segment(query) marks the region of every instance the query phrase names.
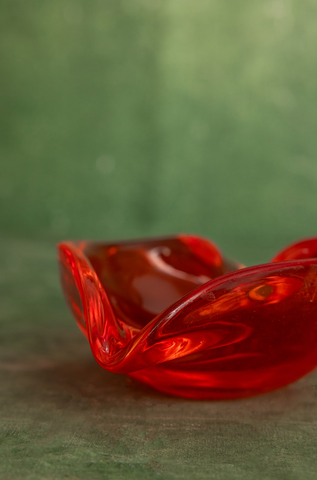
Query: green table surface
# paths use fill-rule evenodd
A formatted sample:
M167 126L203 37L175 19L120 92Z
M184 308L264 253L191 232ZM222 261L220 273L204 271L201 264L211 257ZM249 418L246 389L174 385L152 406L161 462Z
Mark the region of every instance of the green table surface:
M14 238L1 238L0 243L1 320L0 387L1 402L0 429L1 433L0 462L0 479L7 479L129 479L257 479L315 479L317 474L317 391L317 373L313 373L295 384L270 394L245 400L220 402L190 401L166 396L133 382L123 376L107 372L100 368L92 357L88 343L78 329L66 307L59 288L54 244Z

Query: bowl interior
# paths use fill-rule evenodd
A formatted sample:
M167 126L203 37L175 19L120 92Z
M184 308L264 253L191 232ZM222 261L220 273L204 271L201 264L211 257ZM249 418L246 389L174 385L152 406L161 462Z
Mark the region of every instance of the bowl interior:
M87 244L84 251L101 282L107 294L116 316L126 323L137 328L141 328L168 307L197 287L217 277L240 267L236 262L231 262L223 258L218 249L210 242L204 239L185 235L179 237L155 240L107 244Z

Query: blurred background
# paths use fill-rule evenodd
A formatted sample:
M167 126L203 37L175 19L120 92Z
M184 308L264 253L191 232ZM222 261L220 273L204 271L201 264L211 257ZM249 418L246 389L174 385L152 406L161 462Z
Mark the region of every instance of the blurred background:
M317 3L313 1L274 0L227 2L211 0L71 0L0 0L1 70L0 111L1 137L0 212L1 236L7 239L29 239L52 243L65 238L115 239L182 232L204 235L214 240L226 254L249 264L265 262L279 249L298 238L317 234L317 59L315 51Z

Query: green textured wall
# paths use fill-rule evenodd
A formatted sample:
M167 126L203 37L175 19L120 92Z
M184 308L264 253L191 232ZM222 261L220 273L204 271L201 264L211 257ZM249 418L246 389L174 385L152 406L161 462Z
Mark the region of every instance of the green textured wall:
M0 111L1 131L0 219L2 232L12 235L54 239L67 237L114 238L161 234L179 231L203 234L215 240L229 254L248 262L265 261L279 248L298 237L316 234L317 202L317 121L316 2L309 0L299 2L276 0L234 2L174 0L27 0L0 0L1 69Z

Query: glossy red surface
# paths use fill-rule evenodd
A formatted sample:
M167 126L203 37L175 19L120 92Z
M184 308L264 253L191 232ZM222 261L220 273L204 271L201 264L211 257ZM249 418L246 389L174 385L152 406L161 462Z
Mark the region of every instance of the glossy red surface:
M175 395L191 398L219 399L243 397L263 393L292 383L316 367L317 358L317 238L301 241L280 252L270 263L248 268L236 262L226 260L216 246L208 240L190 235L180 235L175 237L112 243L80 242L66 242L59 245L61 279L65 297L81 329L88 339L95 358L102 367L113 372L124 373L159 390Z

